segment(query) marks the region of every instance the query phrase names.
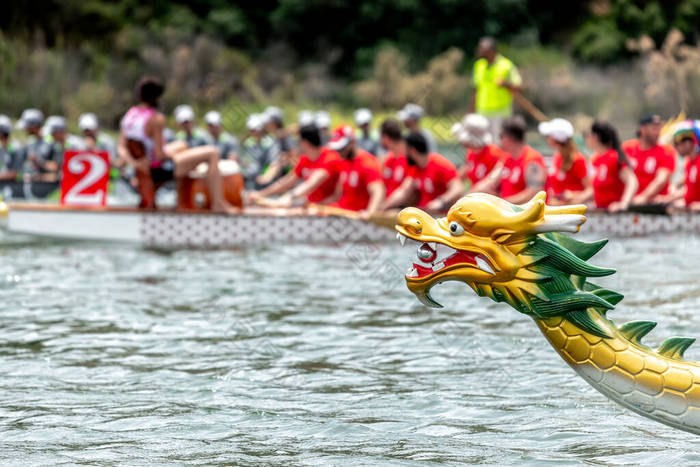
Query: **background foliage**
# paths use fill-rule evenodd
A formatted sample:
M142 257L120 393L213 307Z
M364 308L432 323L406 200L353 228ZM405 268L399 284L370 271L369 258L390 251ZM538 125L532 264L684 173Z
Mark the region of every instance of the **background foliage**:
M225 0L163 1L36 0L32 2L8 1L0 18L0 111L14 115L29 105L74 117L82 111L93 110L111 127L132 99L132 86L142 73L155 73L167 79L166 111L185 100L202 109L213 106L238 110L232 117L239 126L246 111L274 102L296 108L329 106L344 109L366 104L377 110L395 109L407 101L419 101L433 114L461 113L468 103L469 73L477 40L485 34L497 36L505 52L518 63L525 78L527 95L547 112L633 118L651 106L672 113L681 108L695 112L700 91L696 43L700 21L700 0L599 0L565 3L552 0L265 0L229 2ZM674 31L673 47L662 48L669 31Z

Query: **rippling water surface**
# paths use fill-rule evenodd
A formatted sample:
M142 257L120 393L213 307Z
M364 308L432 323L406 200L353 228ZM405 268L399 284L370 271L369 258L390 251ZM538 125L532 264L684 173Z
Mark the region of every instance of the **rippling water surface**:
M201 463L317 465L405 465L429 463L548 464L561 463L679 465L700 463L700 438L636 416L609 402L580 378L554 353L530 319L501 304L478 298L463 284L443 284L433 295L446 306L441 310L426 309L406 290L401 276L413 251L396 245L286 246L247 250L155 252L127 246L40 242L0 234L0 463L5 464L144 464ZM700 336L700 239L682 236L614 240L594 262L619 268L618 275L598 281L628 296L611 315L618 322L634 319L659 321L659 326L647 339L655 344L672 335ZM700 360L700 349L690 348L688 358Z

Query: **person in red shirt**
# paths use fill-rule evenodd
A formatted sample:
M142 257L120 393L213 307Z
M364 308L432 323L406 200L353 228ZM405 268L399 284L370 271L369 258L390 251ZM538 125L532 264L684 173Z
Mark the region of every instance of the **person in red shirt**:
M358 147L354 129L349 125L340 125L333 131L331 139L328 144L329 148L338 152L341 158L340 162L332 165L332 173L339 175L335 197L337 201L332 205L340 208L358 212L362 218L367 219L377 212L385 196L385 187L382 178L381 165L375 156Z
M638 187L638 182L628 158L621 148L617 131L609 122L595 121L592 126L587 136L587 144L594 152L591 161L593 169L592 182L592 187L586 190L585 201L593 197L595 207L613 212L627 210Z
M497 194L495 181L499 180L506 155L499 147L492 143L492 138L489 128L489 121L484 116L477 114L467 114L462 122L453 126L453 131L466 151L465 158L465 164L460 168L459 172L462 179L468 179L470 183L469 192L487 192L493 194Z
M546 170L544 158L540 153L525 143L526 123L522 117L518 116L503 120L501 135L501 147L507 154L501 175L499 191L502 198L514 204L521 204L527 202L538 192L543 190L546 182Z
M401 125L397 120L391 119L387 119L382 123L380 131L380 142L382 146L387 152L383 159L383 168L382 175L386 190L386 196L389 196L400 186L407 174L408 167L408 163L406 155L406 145L401 130Z
M400 187L396 189L383 205L385 209L396 208L405 204L415 192L419 194L417 206L433 213L444 213L464 192L461 180L454 164L442 155L428 152L428 142L421 133L413 132L406 137L407 152L409 167L408 175Z
M311 124L300 128L299 133L299 149L301 153L293 169L273 184L262 190L248 193L247 198L250 202L255 202L269 206L289 207L302 200L312 203L327 204L328 200L333 197L338 179L338 175L332 166L340 162L340 154L326 147L321 147L321 135L319 129ZM284 194L276 200L262 200L266 197L279 194Z
M554 205L577 204L585 201L586 189L591 186L587 173L587 165L585 157L580 153L573 139L574 133L574 126L568 121L561 118L556 118L550 121L541 123L538 127L539 133L547 137L548 145L557 151L552 157L551 164L546 183L546 188L549 203Z
M685 176L683 182L669 195L667 200L673 202L673 206L679 208L684 208L693 211L700 211L700 147L698 141L698 134L697 129L693 121L686 121L680 123L676 129L673 136L674 145L679 154L685 158Z
M638 191L632 200L632 204L648 204L662 201L664 195L668 195L669 182L676 166L676 157L674 149L669 146L658 144L663 122L658 115L649 115L639 120L638 139L626 140L622 145L622 149L628 156L633 167L639 183Z

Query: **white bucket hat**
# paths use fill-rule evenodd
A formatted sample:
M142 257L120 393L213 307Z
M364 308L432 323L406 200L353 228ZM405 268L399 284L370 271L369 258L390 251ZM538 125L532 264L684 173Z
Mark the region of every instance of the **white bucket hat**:
M217 111L212 110L212 111L207 112L204 117L204 120L206 124L214 126L221 126L222 124L222 119L221 114Z
M85 113L80 116L78 122L78 127L80 131L89 130L96 131L98 128L98 120L95 114L91 113Z
M492 136L489 130L489 122L487 118L479 114L472 113L466 115L460 123L453 125L452 130L459 140L462 143L477 147L483 147L492 143Z
M318 111L315 115L315 123L317 127L322 129L326 128L330 128L331 122L330 114L326 111Z
M369 109L365 108L360 108L355 111L354 115L355 123L359 126L370 123L373 117L372 113Z
M251 131L260 131L264 130L265 125L267 121L263 114L252 114L247 117L246 124L247 129Z
M561 118L556 118L550 121L540 123L537 130L544 136L553 138L556 141L560 143L564 143L574 136L574 127L569 121Z
M180 105L175 108L174 112L174 116L177 123L182 123L188 121L194 121L195 117L194 111L191 106L187 105Z

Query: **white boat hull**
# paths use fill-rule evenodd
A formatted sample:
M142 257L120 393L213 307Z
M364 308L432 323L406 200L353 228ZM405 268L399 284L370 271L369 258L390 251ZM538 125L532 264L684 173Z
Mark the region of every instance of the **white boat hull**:
M243 215L223 215L197 212L147 211L120 208L100 209L73 209L47 205L11 205L5 226L9 232L61 239L126 242L158 248L198 247L219 248L267 245L280 243L333 244L353 242L376 243L394 240L396 233L390 226L394 223L388 217L382 225L344 217L301 214L291 215L273 211L248 211ZM604 236L624 237L676 232L700 234L700 215L678 214L670 216L628 213L614 214L590 212L580 231Z
M174 248L181 247L234 247L268 245L277 243L330 244L353 242L384 242L395 238L396 232L389 228L355 219L333 216L255 214L251 215L221 215L217 214L123 210L91 210L26 207L15 205L10 208L7 220L7 230L11 232L52 238L97 241L111 241L136 243L146 247Z

